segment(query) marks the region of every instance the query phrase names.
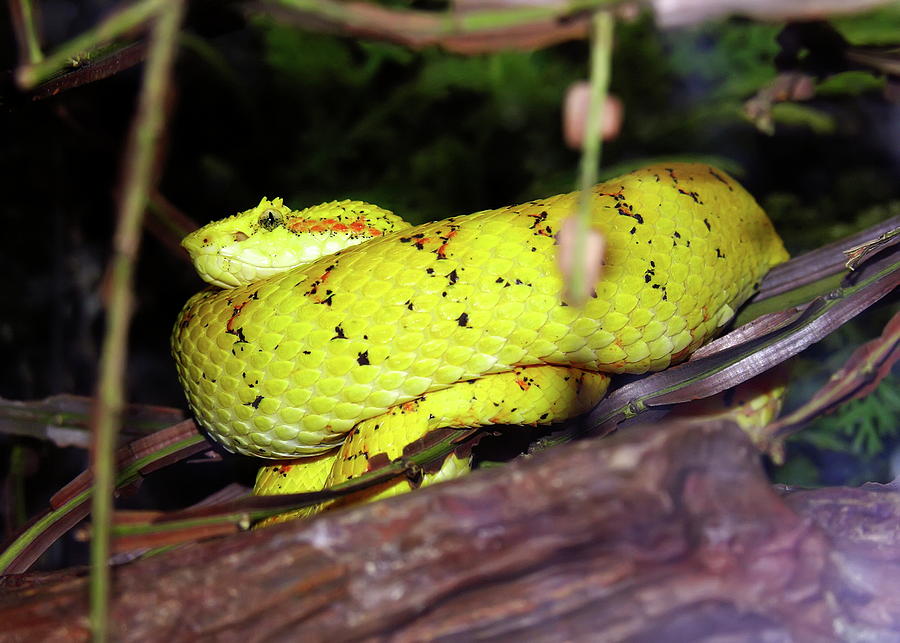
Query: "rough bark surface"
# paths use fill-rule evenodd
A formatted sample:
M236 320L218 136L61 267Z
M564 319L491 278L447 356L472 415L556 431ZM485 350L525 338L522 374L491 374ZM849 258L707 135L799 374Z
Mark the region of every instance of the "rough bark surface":
M550 450L527 460L387 501L187 547L114 569L114 639L124 641L213 639L226 641L359 639L407 641L494 639L628 641L760 641L897 640L900 636L900 493L890 485L780 493L768 483L750 442L736 429L723 425L671 425L630 429L612 440L590 441ZM69 572L0 578L0 641L81 640L88 639L86 579Z

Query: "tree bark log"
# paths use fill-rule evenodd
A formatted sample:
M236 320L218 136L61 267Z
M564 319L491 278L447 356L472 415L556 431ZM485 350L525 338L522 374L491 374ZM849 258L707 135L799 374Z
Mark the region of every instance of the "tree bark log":
M768 483L754 449L740 431L728 425L668 425L630 429L607 441L592 440L547 451L523 461L386 501L186 547L114 569L113 631L115 640L345 640L502 639L624 641L780 641L897 640L900 633L900 495L892 485L780 493ZM0 579L0 641L81 640L88 638L86 579L67 573L11 576Z

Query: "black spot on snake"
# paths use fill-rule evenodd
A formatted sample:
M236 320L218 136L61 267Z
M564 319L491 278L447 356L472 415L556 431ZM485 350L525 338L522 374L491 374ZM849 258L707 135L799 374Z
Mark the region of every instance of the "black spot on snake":
M729 191L733 191L733 187L720 175L711 168L709 168L709 173L716 179L724 184L728 187Z
M244 335L242 326L237 328L226 331L226 334L230 334L234 335L239 339L234 343L248 343Z

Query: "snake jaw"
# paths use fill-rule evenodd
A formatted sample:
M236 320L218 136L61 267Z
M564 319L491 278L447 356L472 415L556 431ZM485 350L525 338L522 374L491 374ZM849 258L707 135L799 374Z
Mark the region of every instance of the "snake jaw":
M233 288L255 282L309 263L319 257L321 253L309 252L305 254L286 249L276 253L267 253L251 247L237 247L241 244L236 243L230 246L223 247L216 251L210 249L188 250L197 272L204 281L225 289Z

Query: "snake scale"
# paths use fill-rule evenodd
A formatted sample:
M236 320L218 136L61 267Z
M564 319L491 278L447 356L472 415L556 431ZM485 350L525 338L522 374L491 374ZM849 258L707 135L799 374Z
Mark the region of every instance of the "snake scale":
M707 165L674 163L647 167L597 185L590 194L593 225L607 238L603 272L586 304L577 308L563 302L555 236L564 218L575 211L579 193L565 194L412 227L385 210L356 201L332 202L297 212L265 198L256 208L205 226L183 240L202 277L214 285L190 298L176 322L172 341L179 377L198 423L229 451L284 461L263 467L257 479L256 493L283 493L318 489L359 475L401 454L404 446L437 427L553 423L584 413L604 395L610 374L655 372L687 357L726 324L772 266L788 258L781 241L764 212L741 186L725 173ZM452 477L468 470L467 458L452 456L426 482ZM383 496L410 488L405 481L378 491Z

